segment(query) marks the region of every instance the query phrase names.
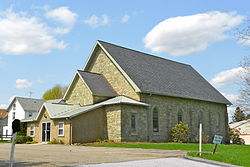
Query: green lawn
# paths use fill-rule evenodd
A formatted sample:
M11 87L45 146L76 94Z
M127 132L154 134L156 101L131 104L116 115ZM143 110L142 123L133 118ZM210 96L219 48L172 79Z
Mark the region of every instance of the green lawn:
M222 145L218 145L217 150L215 154L209 153L204 153L202 154L202 158L204 158L218 161L242 166L250 167L250 146L246 145L224 145L220 144ZM181 144L173 143L116 143L112 144L93 144L93 146L98 147L119 147L134 148L155 149L177 150L198 151L198 149L199 145L194 143ZM203 146L202 150L205 152L212 152L213 150L214 145L212 144L203 144ZM194 156L199 157L197 153L198 152L188 152L189 157L190 156Z

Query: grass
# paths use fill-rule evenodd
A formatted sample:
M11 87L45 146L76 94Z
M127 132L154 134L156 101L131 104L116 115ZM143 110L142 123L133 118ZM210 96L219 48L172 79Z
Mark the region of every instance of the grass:
M215 154L212 154L213 149L214 145L212 144L203 144L202 147L203 152L207 152L202 154L201 158L203 158L218 161L236 165L250 167L250 146L248 145L218 145L217 150ZM178 150L195 151L197 152L188 152L187 154L190 156L199 157L198 153L197 153L199 145L195 143L177 144L179 143L112 143L114 144L108 143L97 143L93 144L89 144L89 145L97 147L118 147L133 148L154 149Z

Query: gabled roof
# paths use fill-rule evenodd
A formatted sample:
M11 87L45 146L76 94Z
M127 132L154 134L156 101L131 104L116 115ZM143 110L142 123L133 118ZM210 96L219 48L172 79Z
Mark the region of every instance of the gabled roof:
M45 101L46 100L40 99L27 98L21 97L15 97L10 104L7 109L8 111L10 107L11 107L15 100L17 100L20 104L24 110L24 111L29 112L38 112L41 107Z
M114 97L112 96L117 96L116 92L113 89L109 84L105 77L101 74L94 73L78 70L78 72L87 85L91 91L93 95L98 95L107 96Z
M250 122L250 119L241 121L237 122L231 123L229 125L230 128L236 128L249 122Z
M70 93L70 92L73 88L73 86L76 82L78 77L81 79L92 94L92 95L96 95L103 96L112 97L117 96L117 94L109 84L105 77L101 74L94 73L85 71L77 70L73 78L64 95L63 99L67 99L67 97Z
M113 98L96 104L84 106L74 105L56 104L48 103L44 103L43 107L40 110L36 118L28 118L24 120L21 121L24 122L29 122L36 121L41 113L43 108L45 107L51 119L67 118L71 118L82 114L93 110L104 106L119 104L135 105L140 106L147 107L151 105L144 103L143 103L129 98L124 96L118 96Z
M97 41L96 48L98 47L102 48L109 57L131 84L137 92L148 93L169 96L199 100L219 103L226 104L232 104L227 99L208 82L195 70L189 65L169 60L144 53L134 50L126 48L109 43L101 41ZM92 54L89 59L85 66L84 70L87 71L91 61L92 61L91 56L95 56Z

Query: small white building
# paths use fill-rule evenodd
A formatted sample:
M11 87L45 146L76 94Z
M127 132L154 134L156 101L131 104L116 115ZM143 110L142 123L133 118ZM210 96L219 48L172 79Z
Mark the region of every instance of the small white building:
M246 144L250 145L250 119L246 120L244 120L239 122L235 122L230 124L229 125L230 128L239 130L240 134L240 138L244 139L245 143Z
M7 126L4 126L3 129L3 136L8 135L12 135L12 123L14 119L18 119L20 120L34 117L35 116L36 116L39 110L45 101L45 100L40 99L36 99L19 97L15 97L9 105L7 109L8 115L8 122Z

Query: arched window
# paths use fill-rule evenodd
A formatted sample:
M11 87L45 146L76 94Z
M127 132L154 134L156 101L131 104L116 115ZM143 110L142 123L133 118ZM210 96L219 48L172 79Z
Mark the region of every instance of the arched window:
M220 125L220 113L218 111L216 114L216 120L215 118L216 122L216 128L219 129Z
M183 112L182 114L182 110L179 110L177 114L178 122L178 123L183 122L182 118Z
M201 110L198 114L198 123L200 123L198 124L203 123L203 112Z
M159 132L159 114L157 108L154 108L153 111L153 132Z

